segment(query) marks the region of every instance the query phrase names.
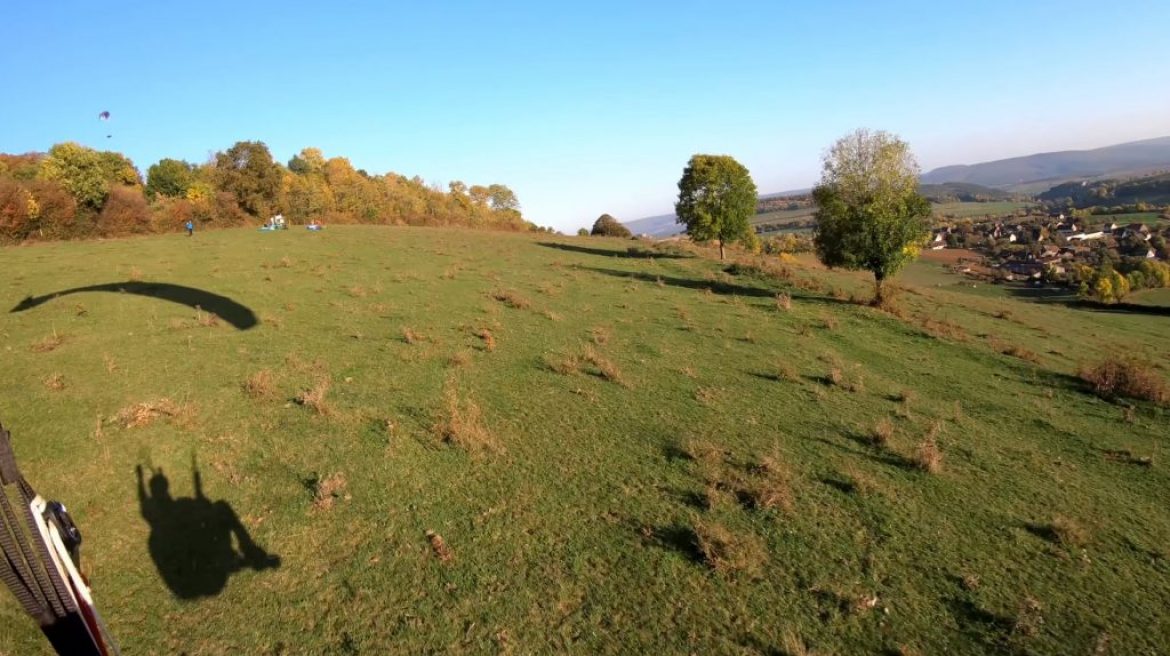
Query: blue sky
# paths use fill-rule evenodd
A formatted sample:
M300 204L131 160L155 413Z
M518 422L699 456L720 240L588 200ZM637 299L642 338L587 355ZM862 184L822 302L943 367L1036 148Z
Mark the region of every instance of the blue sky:
M528 219L568 231L589 224L604 211L626 221L671 210L681 170L693 152L732 154L750 169L762 193L807 187L817 179L821 152L837 137L860 126L893 130L911 143L923 168L1170 135L1169 41L1170 2L809 2L504 2L53 2L9 2L0 25L0 152L40 151L69 140L125 153L143 170L163 156L199 161L239 140L262 140L281 162L308 145L374 173L393 171L433 182L504 183L516 191ZM113 114L108 125L96 120L102 109Z

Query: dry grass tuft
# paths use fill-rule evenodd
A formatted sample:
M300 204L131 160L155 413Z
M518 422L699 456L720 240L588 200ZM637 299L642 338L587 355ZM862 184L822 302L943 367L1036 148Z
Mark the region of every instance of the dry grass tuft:
M558 322L564 318L559 314L551 310L545 309L541 313L545 318L551 321Z
M765 510L776 509L791 512L794 506L794 496L791 483L792 479L791 471L777 458L769 456L763 458L753 468L754 478L746 483L743 491L746 498L753 508Z
M887 447L894 436L895 428L893 422L888 418L883 418L875 425L870 434L870 438L873 444L879 447Z
M323 375L318 377L311 388L304 390L295 397L295 402L302 406L309 408L316 414L320 416L330 416L334 413L331 404L325 399L328 393L331 385L331 381L328 375Z
M775 377L777 381L785 381L790 382L798 380L799 375L795 367L790 363L786 361L781 361L776 365L775 372Z
M347 294L352 297L357 298L363 298L367 296L369 292L366 288L360 285L354 285L347 288L346 289Z
M792 304L791 295L782 292L775 295L775 304L778 310L787 311L791 309Z
M961 326L949 321L926 318L920 323L925 332L937 339L949 339L955 341L963 342L967 341L970 337L967 331Z
M531 307L531 302L513 290L495 290L490 293L491 298L502 303L511 308L524 310Z
M1055 516L1048 528L1051 534L1058 543L1067 548L1079 548L1086 544L1088 537L1087 531L1078 523L1073 519L1063 516Z
M426 340L425 336L417 332L410 327L406 326L402 326L402 338L405 343L409 345L414 345Z
M1010 632L1011 641L1020 641L1035 637L1040 631L1044 623L1043 608L1039 601L1027 595L1021 603Z
M497 343L493 333L488 328L482 328L475 332L475 335L483 341L485 349L489 352L493 352L496 348Z
M622 374L618 367L612 362L604 357L590 346L587 345L581 359L593 367L596 371L597 375L606 380L622 386L628 386L624 379Z
M611 332L609 328L604 326L596 326L590 329L590 338L593 343L599 345L604 345L611 339Z
M785 633L782 644L782 653L786 656L815 656L815 652L794 632L789 631Z
M30 349L34 352L39 353L51 352L61 346L65 342L65 337L59 334L54 330L51 334L46 336L30 345Z
M440 562L446 563L454 560L454 552L442 537L436 532L432 530L427 530L425 534L430 544L433 554L437 557Z
M140 282L143 278L143 272L136 266L132 266L128 273L128 280L132 282Z
M242 386L245 393L250 397L254 399L265 399L273 397L275 393L274 379L274 375L272 371L267 369L263 369L250 376L243 382Z
M161 398L155 400L138 403L122 408L111 420L125 428L135 428L148 426L158 419L163 419L175 425L184 426L189 426L194 419L194 408L188 404L181 405L168 398Z
M693 528L697 542L698 549L705 563L715 571L722 574L740 574L755 578L761 575L769 556L764 543L758 536L749 533L737 534L718 522L695 520Z
M708 406L714 405L719 400L720 394L720 390L716 388L701 386L695 389L694 396L695 400L703 405Z
M546 355L544 359L545 365L553 372L563 375L572 375L579 372L581 363L580 358L574 355L556 356Z
M219 316L213 313L203 311L201 307L197 305L195 318L197 324L201 326L210 328L220 325L220 320Z
M451 355L448 360L448 365L452 367L463 367L469 365L472 361L472 356L470 352L466 350L460 350Z
M918 446L912 459L912 461L917 468L927 473L934 474L938 473L942 471L942 466L943 456L936 440L933 435L928 435Z
M344 474L336 472L324 478L313 482L314 497L312 506L318 510L327 510L333 507L337 500L350 498L345 491L347 487L347 480Z
M61 391L66 387L63 375L59 373L54 373L44 379L44 384L49 390L56 391Z
M1078 372L1078 376L1092 387L1093 392L1105 399L1124 397L1149 401L1163 405L1170 403L1170 390L1165 379L1151 366L1137 360L1111 357L1092 367L1084 367Z
M826 376L826 381L833 386L841 386L844 382L844 373L840 367L832 367Z
M836 330L839 326L839 321L834 317L830 316L826 316L822 318L822 327L827 330L832 331Z
M503 447L487 427L480 408L471 398L460 400L454 385L448 384L444 396L444 405L432 430L442 442L458 447L472 454L480 454L486 452L503 452Z
M112 374L116 372L119 368L116 360L111 356L107 354L103 354L103 362L108 374Z
M1013 344L1000 344L998 350L1003 354L1036 364L1040 363L1040 357L1035 353L1021 346Z

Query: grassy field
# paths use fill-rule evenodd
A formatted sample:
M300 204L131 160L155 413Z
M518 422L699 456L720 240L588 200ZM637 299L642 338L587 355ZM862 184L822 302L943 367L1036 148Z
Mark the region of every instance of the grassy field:
M1161 218L1161 212L1139 212L1137 213L1099 215L1093 215L1089 221L1092 224L1099 224L1109 222L1115 222L1122 225L1134 223L1143 223L1151 226L1166 222L1166 220Z
M933 204L933 212L936 217L944 217L963 218L990 215L995 216L1012 214L1017 210L1026 208L1033 203L1010 201L1000 201L996 202L958 202Z
M1109 354L1141 357L1166 374L1166 316L1087 311L968 293L907 276L901 318L847 301L870 287L864 275L824 271L804 259L787 265L780 280L699 257L651 257L628 242L425 229L349 227L317 234L235 231L4 249L0 306L14 309L29 295L45 302L0 316L4 352L0 418L11 431L24 473L44 496L65 500L85 535L83 553L102 611L126 654L475 653L819 653L1159 653L1170 630L1163 601L1170 596L1170 416L1164 407L1106 402L1085 392L1072 372ZM0 654L47 654L33 623L6 593L0 596ZM244 558L225 552L233 538Z

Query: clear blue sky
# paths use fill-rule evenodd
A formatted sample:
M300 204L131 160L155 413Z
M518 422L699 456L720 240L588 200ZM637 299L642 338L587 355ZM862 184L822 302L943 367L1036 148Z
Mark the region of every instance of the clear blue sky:
M0 152L40 151L68 139L125 153L143 170L163 156L199 161L239 140L264 140L280 162L309 145L374 173L393 171L433 182L504 183L517 192L527 219L566 230L588 225L603 211L627 220L670 211L683 165L693 152L729 153L749 167L762 193L807 187L818 177L820 153L836 138L860 126L893 130L912 144L924 169L1046 150L1087 147L1170 134L1170 2L1010 2L649 2L228 2L12 2L0 16ZM103 109L114 116L105 126L96 117Z

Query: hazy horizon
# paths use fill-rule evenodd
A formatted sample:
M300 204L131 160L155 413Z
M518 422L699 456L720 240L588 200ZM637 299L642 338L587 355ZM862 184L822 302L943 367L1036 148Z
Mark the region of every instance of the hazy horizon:
M375 3L326 8L317 5L205 3L199 13L162 5L58 3L12 7L0 31L8 47L0 57L13 91L0 105L0 152L42 151L63 140L123 152L143 171L164 156L198 162L240 140L263 140L281 163L304 147L317 147L373 173L395 172L433 182L504 183L516 191L527 219L566 231L588 225L604 211L627 221L670 212L682 168L693 152L729 153L749 167L762 194L810 187L816 181L821 153L834 139L859 126L890 130L911 143L923 170L1059 150L1079 150L1170 135L1170 89L1156 83L1162 25L1170 23L1170 7L1122 0L1102 22L1098 5L995 2L944 7L924 2L900 2L896 9L861 3L783 7L767 3L599 3L577 8L525 2L387 8ZM1119 35L1119 48L1075 46ZM96 119L103 109L113 116L107 124Z

